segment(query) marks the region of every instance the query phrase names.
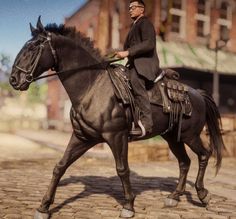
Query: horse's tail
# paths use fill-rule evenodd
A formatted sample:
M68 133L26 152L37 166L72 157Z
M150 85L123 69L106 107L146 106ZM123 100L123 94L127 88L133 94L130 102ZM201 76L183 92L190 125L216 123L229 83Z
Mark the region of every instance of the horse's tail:
M217 174L221 166L222 158L222 152L225 147L222 137L221 130L222 127L221 118L219 111L212 97L202 90L199 90L204 99L206 106L206 123L210 138L210 148L216 158L216 165L215 163L216 170L216 174Z

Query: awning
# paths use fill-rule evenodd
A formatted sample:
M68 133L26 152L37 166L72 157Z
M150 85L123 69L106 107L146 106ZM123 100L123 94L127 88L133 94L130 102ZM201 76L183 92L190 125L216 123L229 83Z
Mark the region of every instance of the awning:
M215 51L203 46L197 46L186 43L180 42L165 42L157 38L157 48L158 54L160 61L160 66L163 68L187 68L202 71L214 73L215 71ZM221 74L227 74L236 75L236 53L227 52L220 50L218 52L218 60L217 71Z

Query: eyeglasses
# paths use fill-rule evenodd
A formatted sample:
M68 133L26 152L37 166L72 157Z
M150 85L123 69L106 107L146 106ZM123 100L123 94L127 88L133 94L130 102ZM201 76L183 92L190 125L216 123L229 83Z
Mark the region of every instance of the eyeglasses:
M135 6L130 6L129 9L129 11L134 10L137 8L144 8L144 6L138 5L133 5Z

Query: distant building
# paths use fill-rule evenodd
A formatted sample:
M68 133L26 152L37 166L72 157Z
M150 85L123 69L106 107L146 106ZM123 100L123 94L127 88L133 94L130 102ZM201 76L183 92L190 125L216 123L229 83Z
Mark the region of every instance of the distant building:
M196 88L204 89L211 93L213 88L213 77L216 65L215 58L216 54L214 50L217 41L219 45L218 60L217 71L220 73L219 78L219 89L220 95L219 104L221 113L236 113L236 94L235 90L236 80L236 29L231 27L236 26L236 0L146 0L146 14L153 23L157 33L157 49L162 67L174 68L181 73L181 77L184 82ZM75 26L77 30L82 32L94 40L96 46L105 54L116 49L121 49L130 26L131 22L128 12L129 0L89 0L73 14L65 19L65 26ZM49 79L48 112L49 121L55 122L68 120L68 110L70 104L62 86L58 80ZM227 44L223 47L224 41L219 40L227 40Z

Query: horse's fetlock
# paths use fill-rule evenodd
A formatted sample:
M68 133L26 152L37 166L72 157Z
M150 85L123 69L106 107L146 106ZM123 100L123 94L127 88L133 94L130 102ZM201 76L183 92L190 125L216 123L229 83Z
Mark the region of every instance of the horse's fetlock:
M136 197L132 192L129 196L125 196L125 199L130 202L134 202L134 201Z
M42 201L42 203L38 209L39 212L44 213L48 213L49 208L52 203L52 202L48 197L44 197Z
M176 191L178 190L175 191L169 195L168 194L168 198L175 199L173 200L178 200L179 202L179 197L183 195L184 190L182 191Z
M125 198L126 201L123 206L124 208L129 210L134 211L134 206L133 208L134 204L134 202L136 197L132 192L131 196Z
M197 189L197 193L200 200L203 200L208 194L208 190L203 188L204 189L198 190Z

